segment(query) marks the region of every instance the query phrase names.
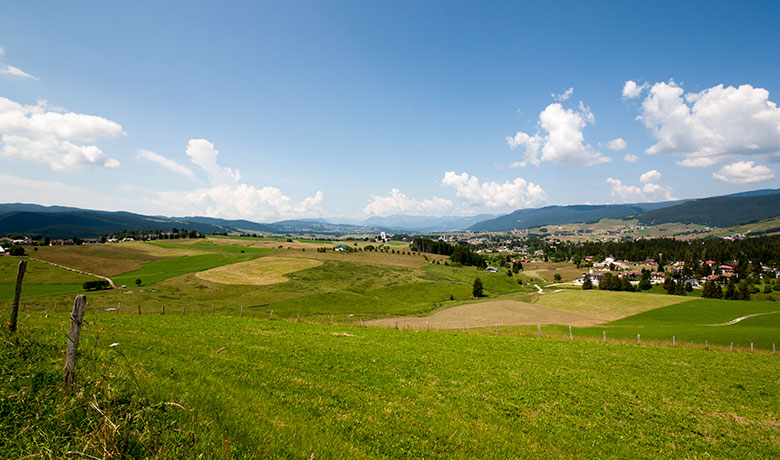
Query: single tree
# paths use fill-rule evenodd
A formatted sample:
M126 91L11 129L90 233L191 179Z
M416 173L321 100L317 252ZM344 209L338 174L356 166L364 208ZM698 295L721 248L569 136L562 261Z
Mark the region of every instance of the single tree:
M474 280L472 292L473 297L478 298L483 296L483 288L481 280L478 277Z
M136 285L139 286L140 286L142 282L141 279L136 279L135 282Z
M584 280L583 281L582 289L585 290L592 290L593 288L593 284L591 279L590 276L586 275Z

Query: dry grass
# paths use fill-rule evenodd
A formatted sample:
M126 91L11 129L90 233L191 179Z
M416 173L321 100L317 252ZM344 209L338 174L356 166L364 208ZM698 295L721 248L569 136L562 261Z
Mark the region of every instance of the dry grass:
M559 324L577 326L587 326L597 324L600 319L578 313L551 308L541 305L509 300L498 300L461 305L437 312L427 317L411 317L391 318L368 321L369 325L384 327L393 327L397 323L399 328L423 329L427 327L434 329L456 329L464 327L470 328L479 327L528 325L533 324Z
M116 248L117 252L108 257L100 256L100 252L84 250L79 247L65 247L63 248L48 248L35 254L36 258L64 266L104 276L112 276L134 270L140 269L143 263L158 259L133 249ZM138 258L138 254L148 257L148 259Z
M398 254L374 252L369 251L363 252L342 253L330 251L324 253L316 252L316 249L311 248L307 248L307 251L291 250L281 251L275 255L283 257L299 257L323 260L332 260L365 264L388 266L404 268L420 268L431 262L426 262L422 256L410 253L404 254ZM427 254L429 260L438 259L442 261L448 260L446 257Z
M208 281L222 284L245 285L269 285L289 281L284 275L322 265L320 261L308 259L301 259L273 257L265 257L257 259L228 265L207 270L196 274L198 278Z
M585 315L605 321L611 321L661 307L683 302L690 299L684 297L656 294L641 294L629 292L568 290L542 295L537 298L536 303L549 307Z
M127 248L137 250L152 257L159 258L167 258L189 256L197 255L207 253L196 249L170 248L165 248L152 244L141 242L128 242L126 243L119 243L114 247ZM186 244L193 244L199 240L196 239L192 239L188 240L184 240ZM214 242L216 240L209 240L210 242Z

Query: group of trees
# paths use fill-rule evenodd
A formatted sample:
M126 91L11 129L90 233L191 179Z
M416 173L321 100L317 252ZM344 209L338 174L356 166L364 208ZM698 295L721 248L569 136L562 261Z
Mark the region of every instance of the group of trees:
M702 291L702 298L709 298L731 300L750 300L750 296L751 290L750 285L745 279L737 284L731 278L726 285L724 290L721 285L709 279L704 285Z
M459 245L454 247L453 253L450 256L450 260L454 263L458 263L465 266L474 266L480 268L485 268L487 265L485 258L479 254L474 252L466 246Z
M88 291L109 289L110 285L109 282L105 280L96 280L94 281L88 281L83 283L82 288Z
M411 244L412 249L421 252L443 255L452 255L456 247L444 241L437 240L433 240L426 238L415 238Z

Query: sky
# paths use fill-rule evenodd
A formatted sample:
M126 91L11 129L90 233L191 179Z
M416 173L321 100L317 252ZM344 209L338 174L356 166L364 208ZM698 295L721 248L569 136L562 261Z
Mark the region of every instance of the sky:
M0 202L21 202L172 216L206 216L267 222L295 218L325 218L341 221L399 214L435 216L497 214L546 205L626 203L695 198L780 186L780 1L528 2L393 1L175 2L35 1L0 0Z

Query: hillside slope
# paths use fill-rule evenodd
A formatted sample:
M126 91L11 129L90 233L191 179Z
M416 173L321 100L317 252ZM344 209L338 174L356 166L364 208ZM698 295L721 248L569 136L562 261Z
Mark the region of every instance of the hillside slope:
M637 216L638 221L644 225L652 225L676 222L686 224L698 224L719 227L726 227L780 216L780 193L771 195L762 195L706 198L689 201L669 207L646 212Z

